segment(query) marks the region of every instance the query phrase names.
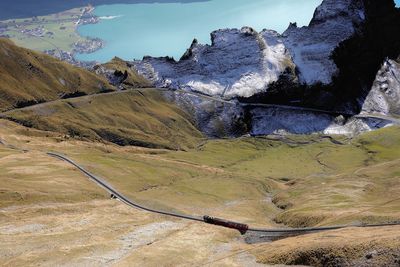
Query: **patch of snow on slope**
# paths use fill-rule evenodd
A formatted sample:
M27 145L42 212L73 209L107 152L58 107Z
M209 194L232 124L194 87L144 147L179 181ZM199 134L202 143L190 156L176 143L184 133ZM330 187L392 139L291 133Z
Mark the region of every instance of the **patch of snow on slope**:
M254 135L279 134L308 134L322 132L328 127L329 127L334 119L335 118L329 115L313 113L313 112L279 108L256 108L252 110L252 117L253 119L252 124L253 128L251 134Z
M374 118L359 118L355 117L351 118L347 121L343 121L332 115L302 110L278 107L280 108L257 108L252 111L253 118L251 135L280 134L307 134L320 133L332 135L338 134L343 135L354 136L364 132L370 131L385 127L393 124L392 122L384 119Z
M367 132L394 125L389 121L383 119L373 118L351 118L346 124L342 125L332 124L322 132L325 134L332 135L342 135L355 136L365 132Z

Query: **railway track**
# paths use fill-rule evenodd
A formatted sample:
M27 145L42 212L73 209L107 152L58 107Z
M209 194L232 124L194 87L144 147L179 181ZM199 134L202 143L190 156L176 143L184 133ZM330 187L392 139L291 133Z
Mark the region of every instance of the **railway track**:
M205 215L206 216L196 216L177 213L153 209L137 203L131 200L115 189L102 179L91 173L74 161L65 156L58 153L48 152L47 155L58 159L68 163L77 169L109 193L110 193L111 197L118 199L125 204L131 207L143 210L148 212L182 219L192 221L214 225L238 230L242 235L247 234L246 241L249 243L253 243L271 241L292 236L302 235L311 233L335 230L353 227L372 228L400 225L400 222L381 224L369 224L371 225L361 224L345 225L320 227L279 229L255 228L246 224L213 217Z
M260 228L252 227L246 224L208 216L198 216L153 209L133 201L121 193L101 178L93 174L71 159L61 154L54 152L46 152L47 155L65 162L71 165L77 169L98 185L109 193L111 197L119 200L130 207L157 214L176 218L219 226L238 230L242 235L246 234L246 242L251 243L267 242L289 237L319 232L335 230L353 227L371 228L393 226L400 225L400 221L391 223L377 224L360 224L344 225L321 227L297 228L278 228L274 229L270 228ZM10 148L20 150L13 146L0 139L0 144ZM27 152L29 150L21 150L21 151Z
M267 242L289 237L319 232L335 230L353 227L364 228L371 228L393 226L400 225L400 221L391 223L379 224L362 224L344 225L321 227L297 228L278 228L274 229L270 228L258 228L252 227L246 224L208 216L198 216L153 209L133 201L121 193L101 178L93 174L71 159L61 154L53 152L46 152L47 155L65 162L73 166L95 183L109 193L111 197L119 200L123 203L132 208L140 209L144 211L161 215L173 217L181 219L214 225L237 230L243 235L246 235L246 242L251 243ZM2 140L0 138L0 144L17 150L14 146L10 146Z

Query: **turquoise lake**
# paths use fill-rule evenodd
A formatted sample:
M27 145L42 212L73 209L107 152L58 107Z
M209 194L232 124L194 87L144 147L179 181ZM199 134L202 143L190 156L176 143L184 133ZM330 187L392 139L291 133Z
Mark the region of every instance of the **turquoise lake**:
M282 32L286 29L290 22L297 22L299 26L308 24L316 8L323 0L213 0L206 2L184 3L123 4L117 4L97 6L94 12L98 16L104 18L97 24L81 26L78 30L81 35L102 38L105 42L105 47L94 53L77 55L78 60L93 60L103 62L107 61L116 56L127 60L140 59L145 55L158 56L172 56L178 60L196 37L202 43L210 43L210 32L217 29L228 28L240 28L244 26L250 26L259 31L266 28Z

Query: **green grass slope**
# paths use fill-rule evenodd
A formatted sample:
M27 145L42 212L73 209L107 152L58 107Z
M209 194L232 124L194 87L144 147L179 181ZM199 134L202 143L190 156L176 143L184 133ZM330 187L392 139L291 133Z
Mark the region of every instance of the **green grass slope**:
M160 150L118 146L93 142L85 143L66 139L61 135L49 132L40 132L42 139L39 143L33 140L39 131L18 126L18 131L10 131L16 124L9 122L0 125L0 137L10 144L26 149L39 149L43 151L57 151L72 158L131 198L154 208L162 208L166 210L174 210L201 215L205 214L248 223L257 226L285 227L290 226L295 227L362 223L378 223L398 221L400 217L400 200L397 193L399 189L400 157L400 127L392 127L365 134L353 140L337 137L333 140L324 136L289 136L282 138L270 137L252 138L248 137L226 140L209 140L194 148L184 151ZM82 123L88 129L97 129L102 127L87 123L83 116L94 116L87 112L79 112ZM71 102L75 105L85 105L81 99L96 98L101 96L92 96L56 102ZM123 93L111 94L127 99L127 95L136 91ZM181 144L194 140L181 137ZM13 113L29 110L33 112L34 106ZM163 137L166 140L172 140L177 136ZM70 117L66 115L64 122L69 123ZM159 140L155 133L150 140ZM20 136L30 136L26 142ZM53 125L54 116L49 117ZM92 101L97 105L101 101ZM101 108L95 113L102 113ZM64 110L62 114L69 114Z
M56 101L7 112L5 116L9 119L37 129L62 133L68 136L91 140L105 140L120 145L131 145L147 147L179 150L194 147L203 136L194 126L190 116L173 104L165 100L161 93L155 89L143 89L88 96Z
M320 155L319 161L325 163L327 172L317 173L289 182L287 188L276 195L274 201L283 208L282 213L277 216L276 221L295 227L321 225L332 225L354 223L377 223L398 221L400 217L400 197L398 193L400 189L400 127L391 127L362 135L351 142L348 146L348 153L343 153L343 148L327 149L320 150L324 153Z
M58 60L44 54L16 46L9 39L0 38L0 111L4 111L19 107L26 106L37 103L44 102L72 95L80 95L97 93L114 89L109 85L106 79L88 71Z

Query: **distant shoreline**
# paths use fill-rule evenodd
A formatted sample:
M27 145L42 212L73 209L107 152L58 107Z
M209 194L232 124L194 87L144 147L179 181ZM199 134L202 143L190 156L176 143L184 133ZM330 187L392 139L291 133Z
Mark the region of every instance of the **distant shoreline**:
M99 50L105 46L105 41L99 38L82 36L78 30L80 26L90 24L97 24L101 19L94 14L95 6L89 5L67 10L46 16L34 17L28 17L20 19L13 19L0 21L0 37L4 37L8 38L18 45L30 49L43 52L47 54L72 64L83 66L93 62L80 62L74 57L78 54L89 54Z
M61 0L34 0L36 1L28 0L0 0L0 21L14 19L33 18L31 17L46 16L62 12L68 10L88 5L89 3L94 6L113 4L128 4L151 3L181 3L204 2L211 0L89 0L67 0L69 1Z
M96 16L94 12L97 6L104 5L119 4L160 3L181 3L206 2L211 0L91 0L91 5L86 5L87 0L71 0L67 1L55 0L36 0L34 4L32 0L22 0L16 1L12 0L0 0L0 36L7 37L23 47L40 51L75 65L89 65L98 61L84 60L77 59L78 55L91 54L102 49L106 46L106 41L95 36L83 35L79 32L79 27L90 24L96 24L103 20L112 20L121 16ZM74 32L79 39L70 43L70 49L65 47L63 48L55 42L46 39L42 34L46 32L47 27L43 28L43 24L38 21L45 17L57 16L75 9L85 9L80 16L75 22L70 18L62 18L68 20L74 23L74 27L68 26L70 30ZM12 28L21 33L24 27L21 28L21 21L36 21L32 25L39 29L40 27L42 32L25 33L16 37L13 33L10 37L6 32L8 29L2 28L2 24L10 24ZM61 40L63 36L55 34L54 38ZM33 44L27 39L36 39L35 44ZM60 29L65 27L60 21ZM40 41L44 45L36 45ZM46 48L37 48L39 46ZM14 13L10 12L11 9Z
M87 13L83 13L81 17L77 23L75 29L76 34L85 39L87 41L79 44L74 44L74 47L72 52L75 59L76 54L88 54L93 53L101 49L105 46L105 41L101 39L96 37L84 36L79 33L79 27L90 24L95 24L99 23L102 18L97 16L92 12L94 12L96 7L94 6L90 6L90 9L85 12Z

